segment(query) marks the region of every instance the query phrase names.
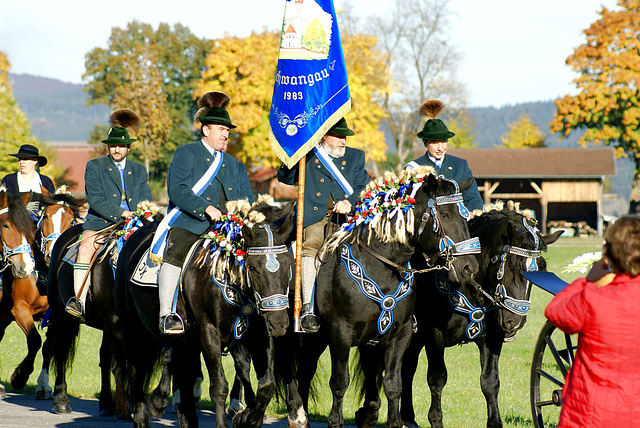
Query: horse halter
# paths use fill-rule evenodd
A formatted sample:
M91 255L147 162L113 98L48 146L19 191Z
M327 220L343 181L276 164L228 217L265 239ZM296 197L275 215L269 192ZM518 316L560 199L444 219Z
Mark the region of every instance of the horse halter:
M27 243L22 244L15 247L13 249L8 247L3 238L2 239L2 253L0 259L3 265L0 269L0 272L2 272L11 264L7 262L9 262L12 256L19 254L29 254L31 258L35 262L33 255L31 254L32 250L30 245ZM0 209L0 215L7 214L10 208L6 207L7 208Z
M274 273L279 270L280 264L277 259L276 255L288 252L286 245L281 245L275 246L274 243L273 233L268 224L258 226L267 232L268 238L268 246L264 247L249 247L246 252L246 256L254 256L265 255L267 259L266 267L269 272ZM288 293L290 288L287 286L286 294L274 294L263 298L258 292L254 290L254 294L256 301L256 305L259 312L279 311L289 308ZM251 286L250 276L247 269L247 283ZM291 276L291 265L290 268L290 278Z
M468 209L464 206L462 193L460 192L458 184L453 180L448 179L443 176L437 177L453 183L456 189L455 193L448 195L435 197L431 195L427 203L427 209L421 219L418 235L421 235L429 219L433 217L433 232L438 233L440 237L439 246L439 252L430 257L425 256L428 265L433 265L436 260L441 257L445 259L445 264L440 268L448 270L450 269L456 256L480 254L481 248L479 238L475 237L456 243L448 236L441 225L441 221L440 216L437 210L437 206L452 204L456 204L459 212L462 217L468 220L470 216Z
M502 251L500 256L494 255L490 262L495 263L500 259L500 263L497 274L498 283L494 297L484 293L489 299L497 305L517 315L526 316L530 308L531 304L530 300L526 300L516 299L509 296L502 280L504 276L506 262L508 254L526 258L526 267L527 271L537 271L538 267L536 259L542 255L539 249L539 240L535 228L528 224L526 218L523 217L523 224L526 230L533 236L535 245L535 250L530 250L507 244L503 246ZM528 297L530 282L525 279L526 294Z
M46 252L46 245L50 242L54 243L62 234L58 232L53 232L45 237L43 230L41 228L44 217L45 210L43 209L41 214L38 220L36 227L39 231L41 237L39 246L40 250L43 254ZM77 224L75 216L74 215L74 219L71 223L71 227ZM65 205L64 201L60 201L55 204L60 205Z

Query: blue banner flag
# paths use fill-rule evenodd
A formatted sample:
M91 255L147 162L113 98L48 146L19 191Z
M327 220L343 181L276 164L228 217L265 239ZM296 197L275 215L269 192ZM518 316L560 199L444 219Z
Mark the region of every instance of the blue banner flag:
M333 0L286 0L285 10L281 33L279 56L269 119L270 125L269 134L272 148L277 155L290 169L316 145L327 131L351 109L351 103L346 70Z

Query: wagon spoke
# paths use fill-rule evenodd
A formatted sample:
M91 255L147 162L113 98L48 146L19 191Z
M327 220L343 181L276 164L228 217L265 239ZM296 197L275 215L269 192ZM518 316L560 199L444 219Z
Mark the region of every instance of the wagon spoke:
M564 383L552 375L545 371L538 368L537 373L538 373L543 377L554 383L561 388L563 387Z

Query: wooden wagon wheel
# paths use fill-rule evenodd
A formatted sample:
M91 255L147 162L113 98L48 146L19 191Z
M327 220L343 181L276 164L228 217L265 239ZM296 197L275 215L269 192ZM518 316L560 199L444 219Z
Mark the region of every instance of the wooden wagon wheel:
M536 428L543 428L550 422L558 422L562 404L561 393L567 371L573 363L576 347L573 343L575 338L558 330L547 321L539 334L535 347L531 369L530 395L533 423Z

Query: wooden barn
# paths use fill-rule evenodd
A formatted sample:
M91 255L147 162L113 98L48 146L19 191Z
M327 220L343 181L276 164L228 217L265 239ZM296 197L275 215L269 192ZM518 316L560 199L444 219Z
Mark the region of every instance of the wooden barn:
M466 159L476 179L481 194L486 204L500 200L512 200L520 202L520 208L528 208L534 211L539 222L539 227L545 234L550 226L561 226L565 224L586 224L601 237L603 232L602 208L603 196L603 185L605 177L616 175L615 153L613 148L547 148L525 149L460 149L450 148L447 153ZM418 153L424 155L424 149Z

